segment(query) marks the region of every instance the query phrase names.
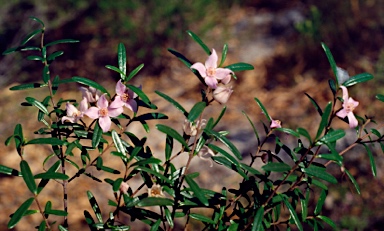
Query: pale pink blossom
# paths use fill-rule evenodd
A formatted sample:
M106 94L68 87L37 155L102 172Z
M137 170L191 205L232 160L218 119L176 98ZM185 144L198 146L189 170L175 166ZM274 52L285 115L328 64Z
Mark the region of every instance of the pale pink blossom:
M279 120L273 120L271 117L271 123L270 127L271 129L276 128L281 128L281 121Z
M106 98L106 94L102 94L96 104L96 107L94 106L88 109L84 114L93 119L99 119L98 123L103 131L104 132L110 131L109 130L111 126L111 117L115 117L120 115L123 111L122 107L115 108L111 108L109 105L108 101Z
M206 124L206 120L205 119L199 120L195 122L189 122L188 119L185 119L183 126L183 130L186 135L191 136L196 136L198 131L198 130L202 129Z
M226 68L217 68L217 65L218 57L215 50L213 48L211 54L206 61L205 64L198 62L193 65L189 68L197 70L199 72L200 76L204 78L206 84L213 89L217 89L218 80L224 81L222 82L226 84L230 81L231 74L233 74L233 73L230 69Z
M218 102L222 104L228 103L227 102L228 100L232 93L233 93L232 86L226 87L222 86L218 86L213 92L213 98Z
M84 87L80 87L80 90L82 93L83 98L86 98L89 103L92 103L97 102L102 94L100 91L95 88L91 87L88 88Z
M342 118L348 117L349 124L350 128L353 128L357 126L358 124L358 122L354 114L353 115L353 111L359 104L360 103L356 101L349 97L347 88L344 86L340 86L343 92L343 100L342 109L336 113L336 115Z
M116 108L124 106L128 108L132 111L136 113L137 111L137 102L133 99L137 97L137 94L135 93L124 85L120 79L116 85L116 90L115 88L116 94L116 96L114 101L112 102L111 106L112 108Z
M72 123L77 123L77 121L81 119L84 115L84 113L88 108L88 103L86 98L82 98L84 99L80 102L79 110L73 105L68 102L66 104L66 113L67 115L62 117L62 122L66 121L70 121Z
M199 151L198 153L198 157L203 160L206 161L208 161L210 163L210 167L214 166L213 165L212 160L212 158L210 157L215 156L215 153L208 147L204 145Z

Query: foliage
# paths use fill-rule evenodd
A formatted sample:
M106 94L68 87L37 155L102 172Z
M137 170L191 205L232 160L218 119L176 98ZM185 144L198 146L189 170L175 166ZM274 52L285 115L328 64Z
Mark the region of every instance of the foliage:
M383 124L377 124L370 116L360 117L353 113L355 101L348 97L347 88L369 81L373 76L367 73L358 74L347 79L342 78L331 52L326 45L322 45L335 76L328 81L332 97L326 105L319 105L314 98L306 94L321 118L315 136L311 136L306 128L293 129L281 126L281 122L272 118L263 102L256 98L255 106L260 107L270 125L263 123L263 133L257 130L251 118L244 112L255 134L256 142L249 140L248 145L254 149L247 159L226 135L230 132L218 130L217 126L226 111L225 105L218 117L211 117L206 109L218 102L225 103L233 91L226 85L237 76L234 72L254 69L251 65L240 62L224 66L227 52L227 44L223 48L221 59L193 32L188 31L189 36L208 54L205 64L194 63L175 49L168 50L194 73L204 87L201 91L201 99L189 111L175 99L162 92L155 93L174 106L185 120L182 133L172 127L158 123L155 128L165 134L164 159L157 158L146 143L146 138L141 139L126 129L138 121L147 132L150 128L147 121L167 119L166 115L159 112L141 113L141 109L153 110L157 109L141 87L130 85L129 81L137 75L144 65L139 65L131 70L127 65L126 47L121 43L117 50L118 62L117 66L108 65L107 68L121 75L114 93L88 78L76 76L66 79L50 75L51 63L62 55L62 51L48 52L48 47L63 43L76 43L78 40L66 39L45 43L45 25L40 19L32 17L41 27L26 36L17 47L6 50L3 54L28 51L36 53L25 57L42 65L42 78L40 82L13 86L11 90L48 89L50 94L40 99L29 97L21 105L35 108L38 114L37 120L43 127L36 132L39 138L30 139L24 132L21 124L16 125L13 134L4 142L9 146L12 140L21 159L19 171L0 164L0 173L22 178L30 194L10 218L8 228L14 228L23 217L40 214L42 223L33 225L39 230L51 230L58 217L63 217L59 230L71 230L68 219L67 190L68 184L74 184L79 176L88 177L90 181L109 184L114 198L109 199L110 210L108 218L103 216L101 211L106 209L97 202L98 198L90 191L85 192L93 211L84 210L84 219L91 230L129 230L130 226L118 220L121 214L126 214L134 221L138 220L149 226L151 230L172 230L181 217L185 219L184 227L196 221L200 222L205 230L253 230L308 229L319 230L329 226L336 229L337 224L322 213L330 186L339 182L326 167L334 163L347 175L358 193L362 192L353 175L343 165L346 152L359 144L366 150L373 177L377 172L372 147L377 143L384 150L382 130ZM191 172L190 165L193 158L199 161L212 161L236 173L242 178L238 186L228 188L224 185L218 192L200 186L198 182L199 172ZM34 173L29 165L25 149L30 145L51 146L52 152L43 162L44 169L39 173ZM63 192L63 209L54 209L51 201L46 202L44 207L39 196L46 184L58 184ZM59 99L56 95L62 85L72 86L73 82L84 85L82 100L68 99ZM345 130L334 127L334 122L340 118L356 130L356 139L343 150L337 145L345 136ZM106 166L103 161L110 155L120 158L123 173L118 166ZM108 174L112 174L113 178L101 179L89 173L90 168ZM176 156L187 155L187 161L180 169L174 164ZM295 139L294 147L283 139L282 135ZM138 176L141 186L133 188L131 184ZM39 46L30 46L29 42L34 39L41 41ZM77 174L69 175L69 168L75 169ZM34 201L39 209L29 209ZM212 81L216 81L219 86L213 90ZM315 201L315 209L310 209L311 201ZM267 143L273 143L274 148L267 148ZM377 95L377 99L383 101L383 95ZM353 125L353 120L358 120L358 126ZM142 187L148 189L146 193L141 192ZM230 75L220 76L224 71ZM368 128L373 123L376 128ZM256 163L263 163L259 168Z

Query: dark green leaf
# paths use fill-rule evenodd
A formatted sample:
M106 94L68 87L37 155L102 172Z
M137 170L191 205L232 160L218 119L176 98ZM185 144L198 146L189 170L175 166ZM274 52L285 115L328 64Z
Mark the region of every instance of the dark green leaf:
M204 102L199 102L195 104L190 111L188 115L188 119L190 122L194 122L201 114L204 110L206 106L206 103Z
M330 88L334 96L336 94L337 90L335 82L333 79L329 79L328 82Z
M36 144L40 144L57 145L64 145L65 143L66 142L61 140L57 138L52 137L54 138L39 138L31 140L25 143L25 145Z
M185 147L186 151L190 151L188 145L184 139L177 131L172 128L165 125L159 124L157 124L156 127L158 130L170 136L181 143L184 147Z
M21 42L20 46L23 46L29 41L36 35L44 31L42 30L44 29L37 29L35 30L26 36Z
M261 109L264 115L265 115L269 122L271 122L271 119L266 109L258 98L254 98L257 103Z
M300 138L300 134L297 132L291 129L287 128L276 128L275 130L283 132L294 136L298 138Z
M227 158L230 162L236 166L240 167L240 163L232 156L229 153L217 146L212 144L207 144L208 147L214 151L219 153Z
M115 192L119 191L121 184L122 183L124 179L123 178L120 178L116 179L113 183L113 191Z
M160 219L158 219L155 223L151 225L150 231L158 231L161 223L163 221Z
M331 52L327 45L325 43L321 43L322 47L324 50L326 54L327 58L329 62L333 72L336 80L337 80L337 67L335 61ZM340 83L338 83L338 86L340 86Z
M101 223L103 222L100 208L95 198L91 192L89 191L87 191L87 193L88 199L95 214L99 222Z
M135 166L145 166L149 164L153 164L157 165L161 164L162 161L159 159L153 157L149 157L149 158L144 159L136 162L131 165L132 167Z
M17 51L21 48L19 47L13 47L11 48L10 48L6 50L1 54L3 55L7 55Z
M242 169L238 166L232 163L227 157L223 156L220 156L216 155L211 157L216 163L226 166L229 170L230 169L234 171L243 177L244 179L248 180L248 177Z
M157 91L154 92L169 102L173 105L184 114L185 117L188 117L188 114L186 110L177 102L173 99L167 95L161 92Z
M318 178L326 181L332 183L336 184L337 183L337 179L332 175L328 173L327 173L325 168L312 165L311 164L308 168L304 168L301 170L311 176L318 177Z
M209 130L204 130L207 134L212 135L226 146L230 149L235 156L240 160L242 160L242 157L240 152L234 144L230 142L227 138L219 133L212 130L207 131Z
M323 114L322 110L315 100L308 94L306 92L305 95L309 98L311 102L315 107L315 108L318 112L321 117Z
M126 51L125 47L123 43L119 43L118 48L118 64L119 68L123 74L120 75L121 79L125 80L126 74L127 73L126 66L127 61L126 58Z
M175 50L174 50L170 48L168 48L168 51L174 55L181 61L189 68L192 66L192 63L183 55Z
M165 207L164 205L164 210L166 219L170 227L173 228L174 226L173 217L172 219L172 214L168 208L169 207Z
M379 94L375 96L377 97L376 98L381 101L384 102L384 95L380 94Z
M319 141L317 143L318 145L323 144L334 142L340 139L345 136L345 131L340 129L336 130L334 130L327 133L326 135L319 139Z
M371 169L373 176L376 177L377 175L376 165L375 162L374 157L370 148L365 144L362 145L364 146L366 150L370 161Z
M326 107L325 106L324 113L323 112L322 117L317 133L315 140L315 141L318 140L322 133L325 127L328 126L328 120L331 113L332 107L332 103L330 102L329 101Z
M236 64L232 64L225 67L226 68L230 69L234 72L239 71L249 70L253 70L255 68L251 65L246 63L234 63Z
M63 227L64 226L60 225L58 226L59 230L60 231L68 231L68 229Z
M126 153L126 150L118 134L115 130L112 130L112 138L115 145L115 149L116 148L118 152L123 153L123 154Z
M48 83L48 82L50 79L50 75L49 68L48 66L44 66L42 75L43 77L43 81L44 83Z
M95 123L94 130L92 136L92 147L94 148L98 147L99 144L102 137L102 134L103 132L99 124L100 123Z
M47 61L49 62L53 61L58 57L64 54L64 52L62 51L56 51L54 52L48 56Z
M155 197L148 197L140 200L137 204L137 206L141 207L154 206L173 206L174 202L173 200L167 198Z
M173 143L173 138L171 136L167 135L166 135L165 152L165 159L167 162L170 158L172 154L173 147L174 141Z
M26 97L26 101L31 104L35 106L45 114L48 115L49 113L47 109L42 103L31 97Z
M191 213L190 215L189 213L189 217L194 218L192 219L198 220L202 222L211 224L215 224L215 222L211 219L203 215L195 213Z
M118 68L114 66L108 65L104 66L109 69L119 73L121 75L125 76L125 74Z
M296 225L298 229L298 230L303 231L303 228L298 216L295 210L289 202L285 197L283 197L283 201L286 206L288 209L290 213L291 217Z
M42 178L43 179L51 179L64 180L68 180L69 178L68 176L62 173L52 172L46 172L44 173L37 174L33 177L36 179Z
M318 218L325 222L329 225L330 225L335 231L337 227L336 224L332 221L333 220L327 217L322 215L318 215L318 216L315 217Z
M11 87L11 88L9 89L13 91L18 90L32 89L39 88L48 86L47 84L35 83L29 83L27 84L23 84Z
M228 49L228 45L226 44L224 44L222 52L221 63L220 61L219 67L221 67L224 63L227 55Z
M260 144L260 139L256 128L254 124L248 116L243 110L242 112L247 118L253 129L253 130L258 142L258 147Z
M327 192L326 190L322 190L322 191L319 198L318 199L314 212L315 215L319 215L321 213L323 205L327 196Z
M201 39L195 34L192 31L188 30L187 32L192 38L192 39L198 43L209 56L211 53L211 52L207 45L203 43Z
M265 171L279 172L283 172L290 171L291 169L291 168L288 164L280 162L272 162L263 166L262 169Z
M308 139L308 140L311 144L312 141L309 133L306 129L299 127L298 129L297 127L297 132L301 135Z
M45 214L49 214L59 216L68 216L68 212L61 210L55 210L49 209L51 210L45 211L44 210Z
M43 21L36 17L30 16L29 18L39 23L44 27L46 26L44 24Z
M103 87L97 83L93 81L86 78L75 76L74 77L70 78L74 81L78 83L80 83L94 88L101 91L102 93L106 93L109 97L110 96L107 90Z
M80 42L79 40L69 39L63 39L55 41L49 43L44 46L47 47L58 44L67 43L76 43Z
M151 174L164 181L168 183L171 183L171 180L166 177L160 173L149 168L142 166L138 166L134 168L136 169L135 170L141 171Z
M46 222L43 220L40 224L38 230L39 231L45 231L46 229Z
M12 168L6 167L8 166L0 165L0 173L1 173L14 176L22 176L22 175L19 171Z
M264 207L259 207L261 208L258 208L256 213L254 219L252 226L252 231L260 231L264 229L262 223L264 216Z
M37 188L36 183L34 179L34 177L28 164L29 163L24 160L23 159L20 163L20 167L22 175L23 178L28 188L32 193L36 195L37 192Z
M200 201L202 203L206 206L210 205L209 204L208 200L205 196L203 192L203 191L193 179L190 175L185 175L185 179L187 183L190 187L190 188L193 192L195 197L197 197Z
M34 200L33 196L32 198L27 199L16 211L14 214L12 214L11 218L7 225L8 229L11 229L15 227L17 223L18 223L27 211L31 205Z
M220 114L217 119L214 123L211 128L212 129L217 125L223 116L226 110L226 106L224 106Z
M43 62L44 60L44 58L40 56L32 55L31 56L27 56L27 60L34 61L39 61Z
M262 175L259 171L254 168L247 165L243 163L240 163L241 167L242 168L246 171L247 171L252 174L257 175Z
M144 64L140 64L140 65L133 70L132 70L128 76L126 81L128 81L132 79L144 66Z
M157 109L156 105L152 104L149 99L143 91L138 87L131 85L127 85L127 89L128 88L137 94L140 99L145 103L152 109Z
M342 84L346 87L349 87L355 85L355 84L365 82L370 80L374 78L373 77L371 74L367 73L362 73L351 77L346 81Z

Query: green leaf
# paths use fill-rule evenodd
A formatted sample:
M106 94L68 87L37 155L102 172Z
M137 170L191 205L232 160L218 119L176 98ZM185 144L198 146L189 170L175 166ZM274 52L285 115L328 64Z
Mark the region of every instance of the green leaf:
M322 215L318 215L318 216L315 217L318 218L323 221L329 225L335 230L336 230L336 226L335 222L331 221L333 220L328 217Z
M156 127L158 130L170 136L179 142L185 147L186 151L188 151L189 153L190 150L188 146L188 145L184 139L177 131L172 128L165 125L159 124L157 124Z
M298 129L297 127L297 132L301 135L308 139L308 140L311 144L312 141L309 133L306 129L299 127Z
M69 43L76 43L80 42L79 40L69 39L60 39L62 40L57 40L49 43L44 46L47 47L58 44Z
M190 188L193 192L195 197L197 197L200 201L202 203L206 206L210 205L209 204L208 200L205 196L203 192L203 191L193 179L190 175L185 175L185 179L187 183L190 187Z
M186 110L177 102L173 99L167 95L161 92L157 91L154 92L169 102L173 105L184 114L185 117L188 117L188 114Z
M229 153L217 146L212 144L207 144L208 147L212 150L221 154L227 158L231 163L239 167L240 167L240 163L232 156Z
M217 125L222 118L226 110L226 106L224 106L220 114L217 119L214 123L211 128L212 129Z
M174 226L174 224L172 214L168 208L169 207L165 207L164 205L164 210L166 219L170 227L173 228Z
M34 61L39 61L43 62L44 60L44 58L40 56L32 55L31 56L27 56L27 60Z
M120 75L121 79L123 79L124 81L126 74L126 62L127 64L126 55L126 51L125 47L123 43L119 43L118 48L118 64L119 68L123 74Z
M232 163L227 157L223 156L216 155L211 157L216 163L226 166L229 169L234 171L240 175L245 179L248 180L248 177L244 171L238 166Z
M253 130L258 142L258 147L260 144L260 139L256 128L254 124L248 116L243 110L242 112L247 118L247 119L251 125L253 129Z
M298 230L303 231L303 228L298 216L295 210L289 202L285 197L282 197L284 203L288 209L290 213L291 217L296 225L298 229Z
M346 87L349 87L355 85L355 84L365 82L370 80L373 79L373 75L372 75L368 73L362 73L351 77L346 81L342 84Z
M34 177L28 164L29 163L24 160L23 159L20 163L20 167L22 175L23 178L28 188L32 193L36 195L37 193L37 188L36 183L34 179Z
M371 169L373 176L376 177L377 175L376 165L375 162L374 157L370 148L365 144L362 145L364 146L366 150L370 161Z
M242 157L240 152L234 144L230 142L227 138L219 133L212 130L209 130L209 131L205 129L204 131L209 135L212 135L221 142L232 151L233 154L240 160L242 160Z
M149 168L142 166L139 166L135 167L135 169L136 170L144 172L151 174L164 181L168 183L171 183L171 180L166 177L160 173Z
M57 145L63 145L67 142L61 140L57 138L51 137L53 138L39 138L31 140L25 143L25 145L36 144L40 144Z
M334 184L338 183L337 182L337 179L332 175L328 173L327 173L325 168L312 165L311 165L307 168L302 168L302 171L306 173L311 176L318 177L318 178Z
M15 227L16 225L21 219L27 211L31 205L34 200L34 198L32 197L28 199L16 210L16 212L15 213L11 215L11 218L7 225L8 229L11 229Z
M321 117L323 114L322 110L315 100L308 94L306 92L305 95L309 98L311 102L314 106L315 108L318 112Z
M174 141L173 143L173 138L171 136L167 135L166 135L165 152L165 159L167 162L170 158L172 154L173 147Z
M264 207L259 207L261 208L258 208L256 213L254 219L252 226L252 231L259 231L264 230L264 228L262 224L262 223L264 216Z
M20 46L23 46L29 41L36 35L43 32L45 30L41 29L37 29L35 30L29 34L21 41Z
M23 84L11 87L10 90L12 91L19 90L32 89L44 87L48 86L47 84L35 83L29 83L27 84Z
M154 197L148 197L140 200L137 204L137 206L141 207L156 206L172 206L174 205L174 201L168 198Z
M325 127L328 126L328 120L331 113L332 107L332 103L330 102L329 101L326 107L325 106L324 113L323 112L322 117L317 133L315 140L319 140L318 139L321 135Z
M327 196L327 192L326 190L322 190L319 198L318 199L314 212L315 215L319 215L321 213L323 205L324 205L325 200Z
M100 223L103 223L101 212L100 208L93 194L89 191L87 191L87 196L92 208L92 209L94 212L96 216L96 217Z
M334 142L340 139L345 136L345 131L340 129L336 130L334 130L329 132L324 136L322 138L321 137L317 143L317 145L329 143Z
M113 183L113 191L116 192L120 189L121 183L122 183L124 179L123 178L120 178L116 179Z
M64 54L64 52L62 51L56 51L54 52L48 56L47 61L50 62L54 61L56 58Z
M375 96L377 97L376 98L381 101L384 102L384 95L380 94L379 94Z
M187 32L192 38L192 39L198 43L209 56L211 53L211 51L206 44L204 44L202 40L195 34L192 31L188 30Z
M338 77L337 79L337 67L335 61L331 52L327 45L325 43L321 43L322 47L324 50L331 67L335 77L336 81L337 81ZM338 83L338 86L340 86L340 83Z
M269 122L271 122L271 119L266 109L258 98L254 98L257 103L261 109L263 114L265 115Z
M115 130L112 130L112 138L116 148L118 152L122 153L123 154L127 153L126 152L126 150L118 134Z
M168 51L178 58L181 61L189 68L192 66L192 62L188 60L185 56L175 50L174 50L170 48L168 48Z
M202 222L212 224L216 224L214 223L216 222L211 219L203 215L195 213L191 213L190 215L189 213L189 217L193 218L194 219Z
M39 231L45 231L46 229L46 222L43 220L40 224L38 230Z
M233 71L234 72L248 70L252 70L255 68L251 65L246 63L239 62L241 63L237 63L226 66L225 68L227 68Z
M279 131L280 131L294 136L298 138L300 138L300 134L297 132L291 129L287 128L277 128L274 130Z
M18 176L22 176L22 175L18 170L11 168L8 167L0 164L0 173L6 174L7 175Z
M64 180L68 180L69 178L68 176L62 173L52 172L46 172L44 173L37 174L33 177L36 179L42 178L43 179L51 179Z
M137 94L140 99L145 103L152 109L157 109L157 107L153 104L151 103L149 99L143 91L138 87L131 85L127 85L127 89L128 88Z
M206 103L204 102L199 102L195 104L190 111L188 115L188 119L190 122L194 122L201 114L204 110L206 106Z
M49 68L48 66L44 66L42 75L43 77L43 81L44 83L48 83L48 82L50 79L50 75Z
M128 76L126 81L128 81L132 79L144 66L144 64L140 64L140 65L133 70L132 70Z
M151 225L150 231L158 231L161 223L163 221L160 219L158 219L155 223Z
M60 225L58 226L59 230L60 231L68 231L68 229L63 227L64 226Z
M43 21L36 17L32 16L29 17L29 18L39 23L44 27L46 26L44 25Z
M103 87L97 83L89 79L81 77L75 76L74 77L70 78L74 81L78 83L80 83L94 88L102 92L102 93L106 93L109 97L110 96L107 90Z
M100 123L95 123L94 130L92 136L92 147L94 148L98 147L99 144L102 137L102 134L103 132L99 124Z
M226 44L224 44L222 52L221 63L220 61L219 67L221 67L224 63L226 59L228 50L228 45Z
M50 214L60 216L67 216L68 214L68 213L62 210L54 210L52 209L52 205L51 201L48 201L46 204L44 211L44 214Z
M45 114L48 115L49 113L47 109L42 103L31 97L26 97L26 101L31 104L35 106Z
M284 172L292 170L291 169L291 168L288 164L280 162L272 162L267 164L261 167L265 171L280 172Z
M241 167L242 168L246 171L247 171L252 174L257 175L262 175L259 171L254 168L247 165L243 163L240 163Z

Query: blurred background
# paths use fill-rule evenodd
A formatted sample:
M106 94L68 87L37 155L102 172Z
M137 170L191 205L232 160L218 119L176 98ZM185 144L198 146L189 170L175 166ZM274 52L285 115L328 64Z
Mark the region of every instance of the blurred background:
M377 94L384 94L384 0L323 0L292 1L269 0L227 0L217 1L195 0L131 0L112 1L106 0L70 0L64 1L42 0L0 0L0 52L19 44L23 37L40 25L27 18L33 16L40 18L46 25L45 42L66 38L79 39L80 43L58 45L51 50L64 50L64 55L51 64L51 76L59 75L61 79L77 76L87 77L102 84L112 91L119 76L103 66L108 65L117 65L117 47L120 42L126 45L129 71L143 62L144 68L136 78L132 80L134 85L143 85L143 89L159 108L159 112L167 114L171 119L163 123L180 123L180 130L183 121L177 111L152 92L156 89L178 99L188 109L198 100L202 85L184 65L167 51L168 47L177 50L193 62L204 62L206 58L204 51L190 39L185 30L192 30L211 48L215 48L219 56L225 42L229 47L226 65L237 62L246 62L255 66L255 70L237 73L238 81L233 81L234 91L228 104L228 111L219 128L229 130L231 139L240 147L245 155L256 148L249 142L248 137L253 137L251 129L241 111L245 111L255 123L265 120L253 98L258 97L264 104L273 118L283 121L283 126L292 128L303 127L314 133L320 118L304 93L309 93L322 107L332 98L327 81L333 78L328 61L319 43L324 42L331 50L338 66L346 69L351 76L365 71L375 75L375 80L352 87L349 94L361 104L355 111L359 116L383 114L383 104L373 98ZM330 171L338 176L340 184L331 186L324 213L335 220L341 230L382 230L384 223L384 196L383 173L380 167L384 167L381 149L374 152L378 167L377 179L372 176L365 150L357 148L346 156L346 166L360 183L362 194L358 195L337 167L330 167ZM26 131L32 132L40 127L30 116L35 110L19 106L29 93L37 98L42 97L38 91L10 92L9 87L18 83L36 82L41 79L42 66L33 61L27 61L23 52L0 57L0 86L3 97L0 98L0 148L3 152L0 157L0 163L17 169L20 160L13 148L4 146L5 139L12 134L15 125L20 122ZM18 205L27 199L25 187L15 187L15 180L2 175L0 179L0 230L5 230L9 219L6 215L14 212ZM80 98L75 84L61 87L61 97ZM82 211L71 217L74 230L81 230L84 226ZM42 154L48 150L32 150L31 160L39 163L46 157ZM209 187L223 177L202 177L202 183ZM24 230L32 221L26 219L14 230ZM77 203L80 209L89 205L84 194L84 202ZM351 129L347 138L353 141L356 135ZM154 142L152 149L162 151L162 146ZM207 170L214 174L222 170L214 167ZM221 105L216 105L211 112L221 111ZM339 122L338 127L347 128L346 124ZM230 187L231 181L229 177L226 183ZM38 44L38 38L30 42ZM159 143L164 143L162 139L158 139ZM100 186L88 185L94 188Z

